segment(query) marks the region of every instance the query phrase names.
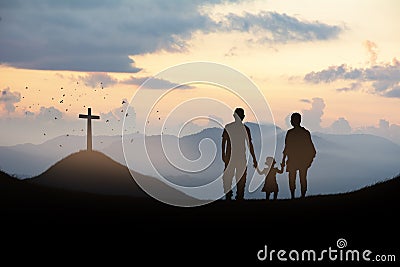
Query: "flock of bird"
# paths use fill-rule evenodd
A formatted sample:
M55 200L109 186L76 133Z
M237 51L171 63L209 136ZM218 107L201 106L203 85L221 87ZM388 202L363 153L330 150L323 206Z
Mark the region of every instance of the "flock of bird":
M88 93L78 93L83 90L79 88L79 80L76 83L76 89L75 87L71 93L67 88L61 87L58 89L60 94L59 100L55 96L51 97L51 101L54 103L54 107L63 112L68 112L77 104L79 105L81 98L86 97ZM25 116L28 116L34 114L30 111L36 106L40 107L40 103L32 103L22 107L22 106L17 105L14 107L19 108L25 111ZM114 130L115 123L122 121L117 116L113 116L102 121L111 127L111 131L115 131ZM109 94L103 89L105 88L102 82L100 82L98 87L91 89L95 92L102 92L102 99L106 100ZM53 118L54 121L61 119L55 114L50 114L54 111L51 109L47 109L49 119ZM123 108L120 111L122 114L128 106L128 102L124 99L120 102ZM72 129L72 132L83 132L86 130L83 128L79 129ZM25 86L25 90L35 90L27 86ZM43 136L46 136L46 129L43 129ZM26 101L25 94L22 94L22 98ZM130 114L127 112L125 115L127 118ZM59 144L59 147L62 148L64 144ZM87 108L86 104L81 106L84 108ZM40 92L40 89L37 89L35 93ZM66 138L70 136L69 134L66 134ZM127 131L127 129L124 130ZM133 140L130 141L133 142ZM100 142L103 143L103 141Z

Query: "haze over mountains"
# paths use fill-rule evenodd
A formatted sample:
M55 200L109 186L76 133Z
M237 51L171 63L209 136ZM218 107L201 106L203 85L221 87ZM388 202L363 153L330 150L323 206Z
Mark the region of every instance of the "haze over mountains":
M377 136L360 134L340 135L313 133L312 137L317 150L317 156L309 172L309 194L326 194L350 191L397 175L400 171L400 146L386 139ZM132 161L130 167L138 172L155 177L160 174L176 184L188 186L195 186L205 184L213 180L223 172L223 164L221 158L221 137L222 129L216 128L208 128L198 133L180 138L173 136L166 135L162 137L163 146L161 146L161 136L154 136L145 138L139 134L124 136L125 152ZM73 153L85 148L85 136L64 135L50 140L40 145L24 144L7 147L0 147L0 167L3 171L21 178L37 176L62 159ZM274 139L276 135L276 161L280 162L284 143L285 131L272 125L259 125L251 123L246 123L251 129L256 153L260 167L264 167L265 157L273 154ZM121 136L95 136L93 147L120 163L126 165L123 153ZM279 198L289 197L286 172L277 178L280 189ZM246 192L246 198L264 198L259 187L254 193ZM207 167L200 172L181 171L180 169L195 169L203 166ZM248 179L253 177L254 169L249 166ZM189 161L182 160L178 147ZM255 174L255 181L262 181L263 177ZM162 152L161 148L165 148L168 153L167 159ZM264 146L264 151L260 154L261 138ZM179 164L179 168L174 167L170 162ZM144 147L146 141L148 158Z

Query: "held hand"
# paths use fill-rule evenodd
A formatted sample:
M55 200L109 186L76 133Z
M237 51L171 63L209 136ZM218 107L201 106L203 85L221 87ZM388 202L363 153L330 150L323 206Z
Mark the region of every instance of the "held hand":
M253 167L256 168L258 167L258 164L256 160L253 160Z
M225 156L224 157L223 155L222 160L226 166L229 162L229 158Z

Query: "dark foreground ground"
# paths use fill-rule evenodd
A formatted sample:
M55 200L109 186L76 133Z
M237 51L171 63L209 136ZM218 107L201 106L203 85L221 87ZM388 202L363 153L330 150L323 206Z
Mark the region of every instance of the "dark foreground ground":
M223 266L282 265L282 262L259 262L256 253L266 245L271 249L299 250L312 249L319 251L330 248L337 249L336 242L340 237L347 240L347 249L371 250L374 254L394 254L399 262L399 206L400 177L356 192L340 195L307 197L302 199L267 202L263 200L250 200L240 203L233 201L229 203L218 201L204 206L193 208L180 208L170 206L149 198L111 197L52 189L22 182L3 176L0 180L1 252L2 259L10 258L14 265L23 262L77 265L90 264L141 266L154 266L160 263L165 266L174 266L178 265L193 266L200 262L204 266ZM386 262L381 264L393 266L395 264ZM324 264L332 265L332 262L324 261Z

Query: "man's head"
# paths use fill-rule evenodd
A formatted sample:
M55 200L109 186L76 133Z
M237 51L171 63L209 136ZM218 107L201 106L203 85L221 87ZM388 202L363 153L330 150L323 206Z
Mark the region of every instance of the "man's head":
M244 116L245 118L244 110L241 108L236 108L234 112L234 113L238 115L238 116L243 122Z
M293 113L291 116L291 124L293 127L300 126L301 120L301 115L298 113Z

